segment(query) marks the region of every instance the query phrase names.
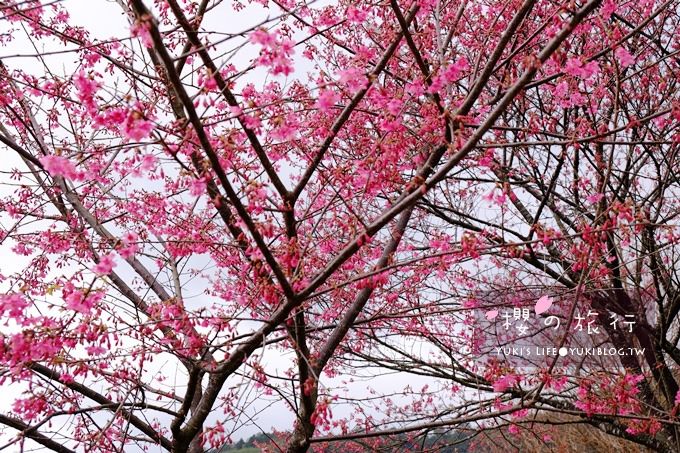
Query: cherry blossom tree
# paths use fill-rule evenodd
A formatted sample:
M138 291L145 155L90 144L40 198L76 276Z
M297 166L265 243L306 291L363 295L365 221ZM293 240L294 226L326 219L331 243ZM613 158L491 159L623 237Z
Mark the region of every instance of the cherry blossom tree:
M662 452L679 450L680 277L677 273L680 117L680 3L676 0L439 0L329 1L117 0L125 28L106 39L94 32L108 17L92 17L81 26L72 17L82 5L75 1L3 0L0 66L0 142L3 149L1 214L0 383L10 401L0 414L5 446L54 450L203 452L237 440L238 430L273 410L282 421L268 448L287 452L394 449L401 443L434 446L472 440L489 432L528 437L549 447L561 424L581 424Z

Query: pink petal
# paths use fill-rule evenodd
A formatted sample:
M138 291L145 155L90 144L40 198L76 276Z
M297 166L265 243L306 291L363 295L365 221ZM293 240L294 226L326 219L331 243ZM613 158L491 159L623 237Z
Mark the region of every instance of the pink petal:
M541 314L547 311L551 306L553 302L553 299L548 296L545 295L538 299L536 303L535 308L535 313L537 314Z

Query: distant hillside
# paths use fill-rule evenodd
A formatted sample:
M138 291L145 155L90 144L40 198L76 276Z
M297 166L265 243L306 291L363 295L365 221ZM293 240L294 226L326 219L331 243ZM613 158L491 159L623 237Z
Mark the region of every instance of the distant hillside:
M246 440L241 439L233 444L225 445L218 450L209 450L205 453L258 453L262 450L255 445L257 444L266 444L270 443L272 439L276 439L278 437L274 434L268 433L260 433L250 437Z
M455 432L443 434L430 434L424 443L422 438L415 442L409 442L405 436L395 436L384 440L395 447L401 452L416 452L426 450L441 453L466 453L469 451L470 443L463 432ZM276 439L277 435L269 433L261 433L253 436L246 440L242 439L233 444L223 446L218 450L208 450L207 453L258 453L263 451L255 445L266 445L271 442L271 439ZM347 451L346 442L337 442L324 449L324 453L343 453Z

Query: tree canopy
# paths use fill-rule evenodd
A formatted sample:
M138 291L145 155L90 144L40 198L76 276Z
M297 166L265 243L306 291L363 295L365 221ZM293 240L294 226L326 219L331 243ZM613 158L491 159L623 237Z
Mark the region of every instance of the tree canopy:
M561 425L580 424L657 451L680 451L680 285L678 216L680 212L680 3L676 0L200 0L91 0L87 15L78 1L1 0L0 57L0 292L1 447L78 451L138 451L205 452L238 441L242 428L277 419L273 445L286 452L389 449L393 440L436 448L435 435L446 445L493 433L530 439L548 448Z

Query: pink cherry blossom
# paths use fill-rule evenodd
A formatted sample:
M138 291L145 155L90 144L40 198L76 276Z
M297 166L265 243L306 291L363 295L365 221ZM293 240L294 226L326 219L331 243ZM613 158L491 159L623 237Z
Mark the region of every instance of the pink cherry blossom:
M586 197L586 200L590 203L594 204L597 203L604 198L604 194L600 193L595 193L597 194L592 194Z
M503 392L513 387L519 383L521 379L518 375L512 374L508 374L501 377L494 381L492 387L495 392Z
M94 97L101 84L93 79L93 75L86 75L82 70L74 76L73 84L77 91L77 96L85 105L89 110L94 111L97 107Z
M143 45L147 48L153 48L153 40L150 31L150 24L146 21L141 21L134 23L131 27L131 33L133 37L139 38Z
M588 79L597 75L599 71L599 67L598 63L594 61L584 62L578 58L570 58L566 63L564 69L565 73L583 79Z
M76 180L82 180L84 176L83 174L77 171L75 165L70 160L65 157L56 155L48 155L40 158L39 159L45 170L53 176L62 176L68 179Z
M258 65L270 67L270 74L275 75L283 74L287 76L292 73L293 67L291 58L294 53L295 42L283 36L277 31L272 32L262 29L258 29L250 34L250 41L255 44L262 46L259 56L256 61Z
M113 269L116 265L114 259L115 255L113 253L109 253L100 257L99 261L92 270L99 275L107 275L111 273Z
M123 126L123 134L131 140L138 141L145 139L149 136L154 127L152 122L144 118L142 113L136 110L130 110Z
M368 14L366 11L360 9L353 6L350 6L347 10L346 14L349 21L355 23L359 24L363 22L367 18Z
M635 59L630 53L624 46L619 46L615 51L615 55L617 60L622 67L627 67L635 63Z
M14 318L18 318L22 315L24 310L29 306L29 302L22 295L15 293L10 294L0 295L0 314L7 312L10 317Z
M126 259L130 258L136 254L139 250L139 246L137 243L139 238L137 234L133 232L129 231L124 234L121 238L122 244L123 246L118 249L118 253L122 258Z
M325 113L329 113L333 107L334 107L340 99L340 95L332 90L324 90L320 92L316 105L319 110Z
M258 44L265 47L269 47L275 44L276 40L276 33L270 33L266 30L261 28L256 30L250 34L250 41L253 43Z
M339 82L345 86L352 94L366 87L367 85L367 81L365 73L361 69L354 67L343 70L339 72Z

